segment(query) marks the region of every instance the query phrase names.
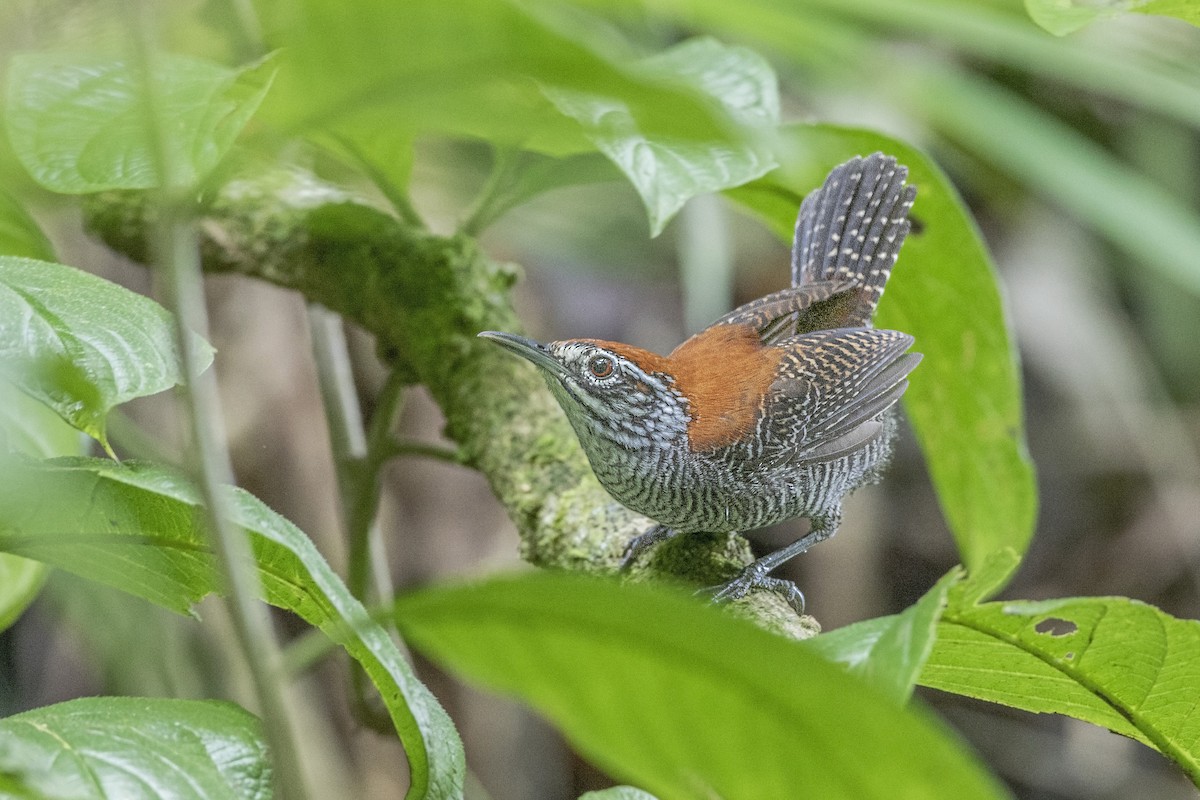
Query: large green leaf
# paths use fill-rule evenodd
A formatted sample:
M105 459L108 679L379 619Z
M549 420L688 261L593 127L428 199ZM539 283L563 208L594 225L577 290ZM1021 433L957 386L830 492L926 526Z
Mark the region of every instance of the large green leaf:
M160 467L133 462L117 463L92 459L62 459L45 462L24 461L8 465L5 481L0 481L0 550L38 559L183 613L218 587L219 579L203 528L201 503L194 488L178 475ZM387 633L370 619L302 531L242 490L227 488L227 501L235 522L249 533L266 601L293 612L320 629L357 659L382 694L410 761L412 781L409 798L460 798L464 766L460 742L449 718L424 685L419 682Z
M729 118L694 93L689 85L673 85L640 73L622 47L606 46L601 24L562 4L514 2L510 0L459 0L450 12L442 0L359 0L349 14L344 4L323 0L257 0L269 44L281 48L281 72L263 113L289 130L334 131L355 141L383 127L412 134L437 133L475 136L494 143L521 146L535 141L539 147L559 154L591 149L574 123L558 114L537 88L541 84L624 100L649 133L724 139Z
M917 602L899 614L867 620L824 633L805 641L804 645L830 660L844 664L851 673L872 684L899 704L908 701L934 645L938 623L946 604L948 592L962 577L961 568L957 568L945 576Z
M911 333L924 357L905 395L905 410L921 442L940 501L966 565L975 570L991 554L1008 547L1023 553L1033 530L1037 494L1032 465L1026 453L1017 352L1011 340L996 276L980 235L949 180L925 154L897 140L871 131L823 125L789 127L784 133L797 150L791 166L728 194L762 216L783 239L791 240L800 198L819 184L827 170L853 156L881 150L897 157L909 170L909 181L919 189L911 215L917 224L904 247L878 312L877 325Z
M1177 619L1152 606L1125 598L1071 598L1038 602L1014 601L974 604L969 597L958 597L950 604L939 625L937 642L920 680L923 685L1036 712L1060 713L1097 724L1155 747L1182 767L1194 783L1200 784L1200 654L1200 621Z
M565 574L537 573L464 587L431 589L399 600L395 619L412 645L454 671L489 688L521 697L558 725L579 750L610 774L669 798L854 798L991 798L1005 795L956 740L920 708L902 709L870 687L797 644L687 598L646 586L626 586Z
M1108 0L1104 3L1084 2L1077 0L1025 0L1025 6L1031 18L1049 32L1062 36L1073 32L1098 19L1112 18L1128 13L1136 13L1171 16L1200 26L1200 4L1194 0Z
M272 796L270 763L258 720L243 709L226 702L116 697L101 697L73 700L0 719L0 797L39 800L158 800L166 797L183 800L267 800Z
M0 376L56 411L67 422L106 445L105 418L110 408L134 398L154 394L183 382L171 315L151 300L97 277L60 264L0 255ZM211 348L201 342L206 361L211 363Z
M13 150L34 179L53 192L86 193L114 189L146 189L168 184L159 173L158 147L146 121L155 117L164 128L162 161L172 170L170 186L194 186L218 164L257 108L269 86L274 68L266 61L237 70L185 56L160 56L153 62L154 103L147 102L146 80L136 66L126 61L68 53L34 53L15 56L9 68L6 122Z
M641 61L640 68L649 77L693 85L699 95L708 97L749 133L743 142L709 142L649 136L640 129L628 102L621 99L547 87L546 92L558 109L581 123L588 138L623 171L642 198L649 217L652 237L657 235L687 200L697 195L737 186L760 176L777 166L767 139L779 121L779 94L774 72L763 58L747 48L728 46L703 36Z

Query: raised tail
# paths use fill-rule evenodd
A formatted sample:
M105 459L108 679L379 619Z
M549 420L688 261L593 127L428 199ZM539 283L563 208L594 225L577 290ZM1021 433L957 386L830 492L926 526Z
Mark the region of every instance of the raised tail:
M907 170L892 157L876 153L865 158L857 157L837 167L829 174L821 188L809 194L802 203L798 217L792 256L792 281L794 288L830 282L855 287L838 295L823 311L820 327L869 327L901 246L911 226L907 216L917 192L915 187L906 185Z

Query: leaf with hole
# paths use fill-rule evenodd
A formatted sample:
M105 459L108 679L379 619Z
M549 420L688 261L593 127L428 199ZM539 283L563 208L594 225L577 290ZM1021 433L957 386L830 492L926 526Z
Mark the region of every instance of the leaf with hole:
M0 796L41 800L149 800L168 797L180 800L268 800L272 796L270 763L257 718L227 702L119 697L97 697L68 701L0 719Z
M799 645L685 597L647 586L618 584L566 574L539 573L417 593L398 600L395 617L408 642L444 666L488 688L520 697L555 723L585 756L616 778L629 781L658 796L676 798L751 797L762 800L803 796L853 800L943 797L993 798L1005 795L954 737L918 706L900 709L892 700Z
M161 392L184 381L176 345L173 316L153 301L105 280L64 265L0 255L0 377L56 411L64 420L107 446L104 421L109 409L128 400ZM211 363L212 349L197 338L206 366Z
M75 458L40 462L23 459L0 462L0 550L39 560L184 613L219 586L213 556L204 531L201 503L195 489L179 474L151 464ZM224 488L233 521L249 534L266 601L290 611L323 631L359 662L380 691L409 759L411 776L410 799L461 797L464 765L460 741L450 719L425 686L418 681L396 645L350 593L302 531L243 490Z
M939 625L938 640L921 677L922 685L1041 713L1059 713L1096 724L1151 745L1181 766L1195 784L1200 785L1200 640L1200 621L1177 619L1152 606L1125 598L1071 598L1047 601L1001 601L977 605L953 599Z

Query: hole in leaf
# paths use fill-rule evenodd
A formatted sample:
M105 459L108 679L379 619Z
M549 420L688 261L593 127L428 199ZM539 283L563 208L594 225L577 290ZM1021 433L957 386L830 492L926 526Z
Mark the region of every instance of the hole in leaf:
M1039 633L1045 634L1056 637L1066 636L1074 633L1078 630L1078 626L1072 621L1060 618L1052 617L1047 617L1038 622L1035 626L1035 630Z

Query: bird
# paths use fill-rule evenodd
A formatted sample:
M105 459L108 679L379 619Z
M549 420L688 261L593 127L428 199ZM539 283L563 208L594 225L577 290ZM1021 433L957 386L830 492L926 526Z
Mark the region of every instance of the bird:
M840 164L800 204L791 254L791 286L735 308L664 356L625 343L583 338L543 343L510 333L489 330L477 334L536 366L568 418L599 482L617 501L657 523L631 541L623 562L628 565L653 544L680 534L745 532L798 517L809 520L809 532L793 542L752 562L731 580L711 589L714 601L735 600L758 588L778 592L801 614L805 607L804 595L792 582L769 576L775 568L835 533L841 521L843 499L856 488L878 480L891 455L897 425L895 407L922 355L910 351L915 338L901 331L874 329L872 318L911 225L909 213L916 194L898 160L879 152Z

